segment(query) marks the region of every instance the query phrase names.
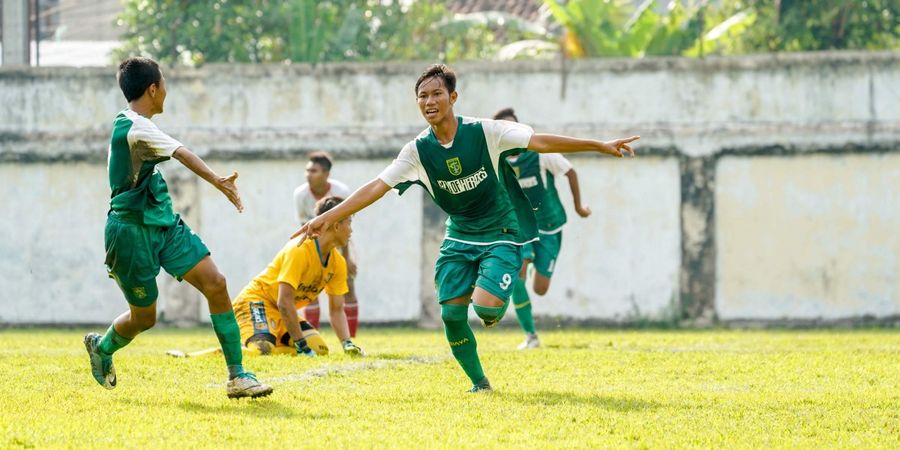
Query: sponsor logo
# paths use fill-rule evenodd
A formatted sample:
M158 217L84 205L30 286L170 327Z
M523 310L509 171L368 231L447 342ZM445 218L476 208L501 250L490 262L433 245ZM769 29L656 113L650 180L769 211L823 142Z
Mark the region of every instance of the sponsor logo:
M319 293L319 287L316 283L306 284L300 283L295 291L298 293ZM298 295L299 298L302 295Z
M465 344L469 342L469 339L466 337L458 341L450 341L449 344L452 347L457 347Z
M268 332L269 328L265 310L264 302L251 302L250 305L251 318L253 326L254 332Z
M447 167L451 175L456 176L461 175L462 171L461 163L458 157L455 157L450 159L446 160Z
M529 177L522 178L518 180L518 181L521 188L525 189L534 187L538 185L538 181L536 176L531 176Z
M440 188L450 193L455 195L474 190L476 188L489 176L483 167L476 172L468 176L451 181L437 180L437 183Z

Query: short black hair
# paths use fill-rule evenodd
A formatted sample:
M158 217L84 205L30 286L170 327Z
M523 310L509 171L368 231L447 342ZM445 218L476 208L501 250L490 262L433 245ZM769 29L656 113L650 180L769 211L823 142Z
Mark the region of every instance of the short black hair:
M310 154L309 153L308 160L313 163L322 166L328 173L331 170L333 163L332 157L326 152L322 151L318 151Z
M432 64L425 69L418 79L415 85L415 93L418 94L418 90L421 84L426 80L435 77L440 78L450 94L454 92L456 87L456 74L451 68L443 64Z
M323 214L332 209L342 202L344 199L340 197L333 196L329 196L322 199L317 202L314 209L315 215L318 216Z
M508 107L500 110L495 113L493 117L494 120L498 120L507 117L512 117L514 121L518 122L518 119L513 108Z
M140 57L130 57L122 62L118 67L117 78L120 87L127 101L130 102L141 97L151 85L160 83L162 76L158 63L150 58Z

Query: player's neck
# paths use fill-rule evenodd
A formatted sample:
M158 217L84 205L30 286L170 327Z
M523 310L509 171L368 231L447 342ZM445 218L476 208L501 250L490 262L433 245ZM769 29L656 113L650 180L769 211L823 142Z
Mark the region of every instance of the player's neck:
M324 257L329 254L335 248L337 243L335 237L332 233L326 233L318 237L319 248L321 253L321 256Z
M448 114L437 123L431 125L436 138L442 144L447 144L453 141L457 132L458 124L456 117L451 110Z
M326 181L326 182L320 185L316 186L310 184L309 187L311 193L318 199L325 195L330 189L330 183Z
M156 113L154 108L152 104L143 97L142 97L128 103L129 109L142 116L149 119Z

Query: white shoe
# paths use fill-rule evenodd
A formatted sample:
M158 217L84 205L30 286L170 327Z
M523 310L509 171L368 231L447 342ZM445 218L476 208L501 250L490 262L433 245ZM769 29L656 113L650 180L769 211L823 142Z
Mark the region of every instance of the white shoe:
M526 338L516 349L520 350L532 349L540 347L540 341L537 334L527 333Z
M246 372L228 381L226 390L228 398L238 398L249 397L253 398L262 397L269 395L273 392L273 388L265 384L259 382L255 377L255 375L249 372Z

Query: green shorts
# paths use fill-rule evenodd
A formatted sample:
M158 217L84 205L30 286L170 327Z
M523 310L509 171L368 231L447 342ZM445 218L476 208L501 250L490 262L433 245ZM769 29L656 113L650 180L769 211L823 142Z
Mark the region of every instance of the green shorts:
M210 253L208 249L199 237L177 216L175 225L168 227L149 226L124 220L112 213L108 216L105 231L106 264L109 276L117 282L129 304L140 307L150 306L157 300L158 294L156 279L161 267L181 282L182 277Z
M444 240L435 267L435 283L438 299L440 303L472 293L476 286L480 287L498 298L505 300L511 296L513 282L516 278L522 263L521 247L513 244L472 245L450 240Z
M551 278L554 270L556 261L561 248L562 234L562 230L554 234L539 234L539 241L528 244L523 250L523 259L530 259L536 271L547 278Z

